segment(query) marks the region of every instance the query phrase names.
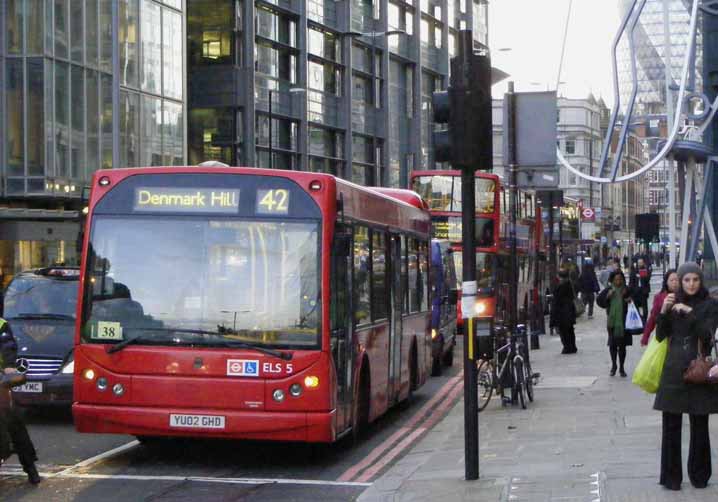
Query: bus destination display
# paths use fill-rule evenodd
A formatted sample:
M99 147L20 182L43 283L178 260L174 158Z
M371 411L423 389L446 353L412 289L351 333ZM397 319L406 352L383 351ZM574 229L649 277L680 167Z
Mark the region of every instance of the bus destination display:
M238 214L240 190L203 188L173 188L139 187L135 189L134 211L161 212L186 212L209 213L227 213Z

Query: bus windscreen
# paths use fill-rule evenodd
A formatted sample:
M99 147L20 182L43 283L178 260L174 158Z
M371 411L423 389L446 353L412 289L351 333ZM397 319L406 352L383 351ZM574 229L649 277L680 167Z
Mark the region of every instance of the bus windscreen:
M82 332L83 341L87 343L113 343L137 337L136 345L180 345L231 346L232 341L282 348L318 348L320 311L319 222L231 218L148 215L100 216L93 219L85 295L86 301Z
M461 189L462 185L461 176L439 175L420 176L413 179L413 188L429 205L429 211L461 212L462 202ZM475 187L476 213L494 213L495 181L490 179L475 178Z

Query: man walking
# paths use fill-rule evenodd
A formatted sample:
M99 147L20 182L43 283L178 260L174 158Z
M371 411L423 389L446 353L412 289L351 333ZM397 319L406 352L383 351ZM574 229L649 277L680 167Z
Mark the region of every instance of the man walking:
M17 454L23 469L27 474L29 483L37 485L41 480L35 465L37 458L36 452L25 425L20 416L13 407L9 389L0 389L8 392L0 400L0 425L9 437ZM0 318L0 370L6 375L18 374L15 368L15 360L17 356L17 345L9 325L4 319Z
M648 316L648 299L650 295L650 278L651 274L643 258L638 258L636 267L631 269L629 285L634 291L634 301L642 319L644 326Z

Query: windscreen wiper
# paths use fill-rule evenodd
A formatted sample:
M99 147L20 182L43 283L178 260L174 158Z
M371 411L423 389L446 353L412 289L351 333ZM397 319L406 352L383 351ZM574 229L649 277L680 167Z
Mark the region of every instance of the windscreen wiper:
M152 342L156 341L152 338L143 337L142 335L126 339L116 344L106 347L106 353L111 354L119 351L123 349L129 345L134 344L140 342Z
M44 319L55 320L70 320L74 321L76 317L69 315L65 314L45 313L21 313L15 316L7 318L8 319L33 320L40 320Z

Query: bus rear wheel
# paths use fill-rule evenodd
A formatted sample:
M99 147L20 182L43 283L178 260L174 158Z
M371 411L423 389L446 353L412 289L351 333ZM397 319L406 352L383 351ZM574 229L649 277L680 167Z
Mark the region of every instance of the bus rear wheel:
M370 393L368 372L366 371L366 367L363 367L360 378L356 410L353 427L352 437L355 442L362 438L365 434L368 428L369 418L369 407Z
M443 357L440 351L439 354L432 359L431 376L440 376L442 373L442 362ZM443 338L441 336L439 346L443 348Z
M452 367L453 365L454 353L454 348L453 346L444 354L443 359L443 364L448 367Z

